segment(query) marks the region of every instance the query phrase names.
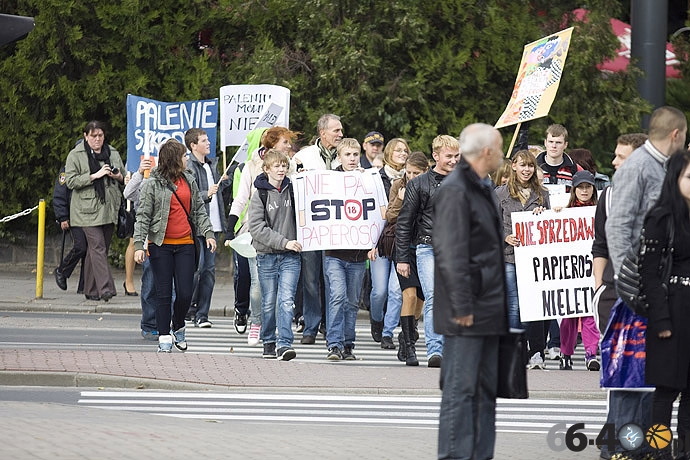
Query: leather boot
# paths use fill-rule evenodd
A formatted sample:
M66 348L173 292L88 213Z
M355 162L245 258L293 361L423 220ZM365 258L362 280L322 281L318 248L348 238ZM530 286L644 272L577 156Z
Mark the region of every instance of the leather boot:
M406 352L406 362L405 360L407 366L418 366L419 364L416 354L416 351L413 338L414 330L414 316L402 316L401 319L402 332L405 343Z

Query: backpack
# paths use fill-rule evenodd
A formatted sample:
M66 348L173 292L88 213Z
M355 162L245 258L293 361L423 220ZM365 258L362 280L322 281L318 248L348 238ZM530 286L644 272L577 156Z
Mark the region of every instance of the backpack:
M649 307L646 297L642 292L642 282L639 270L642 260L647 251L645 239L644 227L640 236L640 246L637 252L631 249L626 255L622 263L620 271L615 280L616 291L618 295L633 312L647 318ZM669 227L667 231L669 238L667 246L662 250L661 263L658 270L663 281L662 284L666 291L668 280L671 274L673 251L674 227L672 219L669 219Z

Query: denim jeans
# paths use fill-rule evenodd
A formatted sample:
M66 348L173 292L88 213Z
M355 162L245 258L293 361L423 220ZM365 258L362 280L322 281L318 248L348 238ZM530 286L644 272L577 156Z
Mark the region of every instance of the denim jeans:
M422 290L425 298L423 311L425 339L427 350L427 358L436 355L442 356L443 350L443 336L434 332L433 319L434 281L434 257L432 245L418 244L416 250L417 264L418 274Z
M269 343L277 343L277 348L290 347L293 341L292 322L294 311L294 298L298 280L300 275L301 260L299 254L291 252L273 254L258 254L256 258L261 289L262 307L261 338L264 344ZM278 329L278 335L276 339L276 324Z
M171 328L171 315L172 317L172 329L177 330L185 325L184 319L191 302L194 280L194 267L195 249L193 244L177 245L164 244L158 247L152 243L149 247L151 268L152 268L156 295L156 318L157 328L160 335L169 335ZM170 306L172 302L173 290L173 278L174 280L175 298L172 314Z
M234 303L234 307L242 314L247 314L250 307L250 298L251 280L248 259L234 251L233 252L233 258L234 270L233 283L235 296Z
M302 267L303 297L303 314L305 322L305 327L303 331L303 336L316 336L322 319L322 308L323 300L321 294L321 281L323 266L323 251L306 251L301 253Z
M508 309L509 327L512 328L523 329L524 327L520 319L520 314L517 282L516 273L516 268L515 264L506 262L505 265L506 287L507 295Z
M154 278L153 271L149 257L147 255L142 264L141 293L140 301L142 309L141 330L149 332L157 330L156 319L156 292L154 284Z
M441 368L442 396L439 418L438 441L438 459L456 459L481 460L493 458L496 435L495 421L496 398L498 375L498 336L446 336L444 344L444 360Z
M645 391L610 390L609 395L609 405L606 423L610 423L614 424L616 434L626 423L634 423L645 429L650 426L652 420L653 392ZM603 445L601 449L601 456L606 459L613 452L609 452L607 446ZM616 452L624 451L623 447L617 447Z
M335 257L325 256L324 268L328 289L328 304L326 314L326 338L328 348L337 347L342 350L346 347L354 347L356 319L358 310L358 303L361 291L363 278L366 267L366 262L348 262Z
M378 256L375 261L370 262L370 267L372 282L372 290L370 298L370 305L371 319L375 321L384 321L383 336L393 337L393 332L399 323L402 304L402 294L395 269L394 262L386 257ZM387 303L386 312L384 318L384 303Z
M215 281L215 252L211 252L210 248L207 247L205 238L197 236L198 242L201 246L200 256L198 269L194 275L194 290L191 303L197 303L196 319L206 319L208 318ZM218 241L220 233L216 232L214 238Z
M247 259L248 263L251 281L250 290L250 294L251 324L261 325L261 319L262 301L261 290L256 257Z

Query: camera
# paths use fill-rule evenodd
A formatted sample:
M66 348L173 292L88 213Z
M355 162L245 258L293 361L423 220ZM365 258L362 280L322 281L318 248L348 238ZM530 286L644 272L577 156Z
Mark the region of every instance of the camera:
M111 173L114 175L120 174L118 173L120 172L119 168L115 167L111 169Z

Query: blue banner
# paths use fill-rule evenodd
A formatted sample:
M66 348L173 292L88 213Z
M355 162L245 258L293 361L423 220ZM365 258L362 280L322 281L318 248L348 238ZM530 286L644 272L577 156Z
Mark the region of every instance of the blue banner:
M137 171L141 159L146 155L158 157L158 145L170 138L174 138L184 144L184 133L191 128L200 128L205 130L211 144L211 152L209 157L215 157L217 145L218 99L190 101L167 103L128 94L127 99L127 162L126 166L128 171Z

